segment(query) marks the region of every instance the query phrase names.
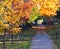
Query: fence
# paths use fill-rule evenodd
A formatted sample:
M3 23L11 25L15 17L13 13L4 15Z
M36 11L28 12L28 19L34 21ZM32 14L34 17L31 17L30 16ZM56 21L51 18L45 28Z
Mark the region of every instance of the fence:
M2 42L2 45L3 49L5 49L5 42L11 42L9 43L13 44L19 41L27 41L29 40L24 40L24 38L26 38L26 37L21 35L19 34L15 35L11 34L3 34L5 35L0 35L0 42ZM31 37L27 37L28 38L32 38Z

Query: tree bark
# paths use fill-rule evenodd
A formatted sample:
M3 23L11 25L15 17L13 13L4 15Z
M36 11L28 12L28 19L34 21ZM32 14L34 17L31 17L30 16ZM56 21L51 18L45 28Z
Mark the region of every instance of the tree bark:
M13 40L13 31L12 34L12 45L14 41Z
M3 49L5 49L5 33L4 31L3 40Z

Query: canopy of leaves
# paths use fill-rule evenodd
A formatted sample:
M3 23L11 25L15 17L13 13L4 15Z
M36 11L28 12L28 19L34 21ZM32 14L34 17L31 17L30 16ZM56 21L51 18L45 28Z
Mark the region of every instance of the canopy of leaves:
M5 29L8 29L9 33L13 32L14 34L19 32L20 30L19 24L20 26L20 24L26 22L24 21L33 22L36 18L37 20L38 16L42 15L40 16L52 16L56 15L56 11L59 9L60 5L60 4L59 0L0 0L0 28L1 26L0 31ZM1 31L3 32L5 31Z
M60 4L59 0L33 0L33 2L40 5L40 10L39 10L41 15L44 16L52 16L56 15L56 11L59 9L60 5Z

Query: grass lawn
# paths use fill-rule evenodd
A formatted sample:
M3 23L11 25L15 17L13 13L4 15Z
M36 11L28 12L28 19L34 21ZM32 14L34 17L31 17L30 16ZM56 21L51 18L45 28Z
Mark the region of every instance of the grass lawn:
M5 49L29 49L31 43L30 42L31 42L32 37L35 35L36 31L34 31L34 29L31 29L31 30L26 30L26 31L24 31L22 33L20 33L20 36L24 37L24 38L20 38L21 39L15 38L13 40L20 40L20 41L17 41L16 42L14 41L14 44L11 43L10 41L7 42L7 41L5 41ZM0 49L2 49L3 45L2 44L4 43L0 42ZM11 40L11 38L5 38L6 40ZM21 40L23 40L21 41Z
M5 42L5 49L28 49L30 45L30 41L18 41L20 42L16 43L13 44ZM0 44L0 48L2 48L2 41Z
M56 44L58 48L59 49L60 49L60 40L58 39L56 39L56 35L55 35L58 30L59 32L60 28L60 24L59 24L52 26L47 29L49 33L48 34L52 36L52 38Z
M24 30L21 32L15 35L13 35L13 40L17 40L26 41L30 41L32 38L36 33L37 32L33 29L29 29L31 30ZM5 35L5 40L11 40L12 38L12 36L11 35L7 35L6 37ZM0 38L2 38L1 36ZM19 37L18 38L18 36L19 36Z
M23 36L34 36L36 32L34 29L29 29L31 30L26 30L21 33L20 35Z

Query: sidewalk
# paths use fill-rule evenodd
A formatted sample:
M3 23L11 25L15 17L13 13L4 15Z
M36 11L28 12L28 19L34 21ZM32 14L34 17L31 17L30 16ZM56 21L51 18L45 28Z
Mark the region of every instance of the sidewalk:
M50 38L49 35L48 36L45 32L42 36L40 33L38 33L33 37L32 42L30 48L31 49L55 49L53 42Z

